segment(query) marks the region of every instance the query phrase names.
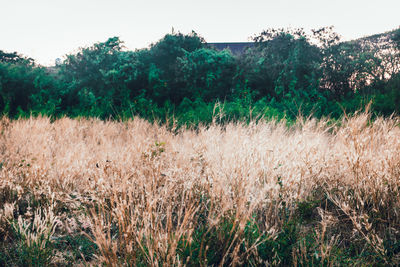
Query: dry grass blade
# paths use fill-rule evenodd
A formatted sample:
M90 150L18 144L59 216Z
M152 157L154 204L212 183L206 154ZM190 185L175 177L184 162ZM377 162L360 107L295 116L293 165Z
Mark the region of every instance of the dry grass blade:
M288 128L284 122L264 121L245 123L214 124L194 130L173 130L137 118L124 122L61 118L53 122L44 117L12 121L2 117L0 124L0 201L0 238L17 246L20 241L13 233L13 229L25 238L27 248L42 234L55 241L83 235L86 239L78 247L77 259L82 263L95 264L102 262L110 266L142 264L156 266L269 264L276 265L317 263L336 266L341 258L334 256L346 250L351 242L358 245L351 257L368 252L376 256L362 259L372 264L400 264L400 252L387 245L400 243L400 131L398 118L371 120L369 113L361 113L332 126L327 120L299 119L298 123ZM59 262L67 262L69 256L62 248L72 249L72 240L54 244L60 252ZM85 249L89 241L96 247L90 255ZM358 258L351 263L359 263Z

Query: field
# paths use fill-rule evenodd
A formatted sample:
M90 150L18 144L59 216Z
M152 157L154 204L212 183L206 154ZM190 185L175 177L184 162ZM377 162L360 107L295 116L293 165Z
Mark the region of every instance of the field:
M300 266L393 265L400 264L400 131L398 118L371 118L367 112L335 122L300 118L290 127L283 121L257 121L246 123L213 124L192 129L171 129L136 118L122 122L63 118L52 121L47 117L13 120L2 118L0 124L0 265L23 266L63 265L152 266L202 266L259 265Z

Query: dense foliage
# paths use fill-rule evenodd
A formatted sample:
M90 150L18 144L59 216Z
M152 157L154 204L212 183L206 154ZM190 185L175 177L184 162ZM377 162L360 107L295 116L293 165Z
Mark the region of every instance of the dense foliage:
M33 60L15 53L7 53L0 50L0 113L13 117L43 114L55 117L66 116L94 116L102 118L125 118L138 115L151 120L155 119L164 120L173 118L186 123L209 122L217 111L224 110L225 119L231 119L255 116L294 117L300 113L306 115L338 117L345 112L352 112L372 101L372 111L381 115L389 115L400 111L400 29L348 42L341 42L339 37L329 26L306 34L303 30L269 29L254 37L255 46L238 56L233 55L229 50L217 51L194 32L187 35L179 33L168 34L162 39L148 48L134 51L127 51L118 36L86 48L82 48L75 54L67 55L64 61L53 67L44 67L36 65Z

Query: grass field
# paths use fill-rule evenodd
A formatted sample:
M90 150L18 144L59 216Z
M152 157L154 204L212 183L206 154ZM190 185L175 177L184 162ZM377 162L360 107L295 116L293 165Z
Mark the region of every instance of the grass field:
M298 119L297 123L289 127L283 122L265 122L218 124L190 129L171 130L137 118L122 122L103 121L95 119L58 119L53 122L48 118L35 118L11 121L4 117L0 123L0 265L23 266L63 265L154 266L206 265L211 266L241 265L252 266L265 265L296 266L398 265L400 261L400 131L398 118L371 120L368 113L362 113L335 123L322 120Z

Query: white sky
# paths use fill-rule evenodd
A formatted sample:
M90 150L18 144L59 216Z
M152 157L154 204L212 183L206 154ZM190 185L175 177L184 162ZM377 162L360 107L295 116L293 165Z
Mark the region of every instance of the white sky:
M52 65L57 57L63 58L65 54L76 52L79 47L91 45L96 42L103 41L110 37L119 36L125 43L128 49L143 48L155 42L171 31L173 26L176 32L189 33L192 29L205 38L207 42L223 42L248 41L250 37L270 27L302 27L307 30L331 25L335 25L335 30L347 40L394 29L400 26L400 0L239 0L172 0L166 1L142 0L0 0L0 49L10 52L15 51L33 58L40 64Z

